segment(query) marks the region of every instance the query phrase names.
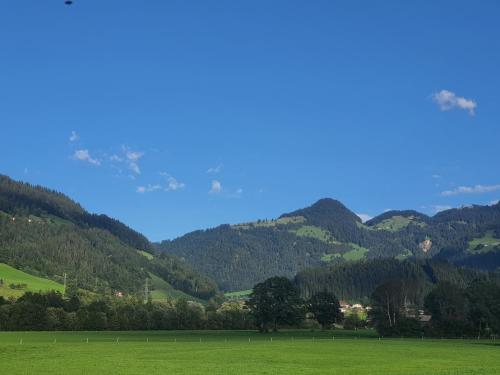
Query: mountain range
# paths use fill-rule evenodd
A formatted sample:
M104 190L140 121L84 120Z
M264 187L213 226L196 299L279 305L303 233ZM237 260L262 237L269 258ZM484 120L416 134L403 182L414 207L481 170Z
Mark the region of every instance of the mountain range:
M364 223L358 216L337 200L325 198L308 207L284 214L275 219L228 225L192 232L173 240L152 243L144 236L119 221L104 215L91 214L64 194L39 186L35 186L0 175L0 263L31 275L63 283L66 275L67 286L102 295L121 292L142 297L147 282L155 300L174 296L207 301L222 291L240 291L249 289L266 278L279 275L293 278L304 293L336 279L345 290L351 290L345 297L365 296L376 280L418 269L414 274L426 274L429 280L438 280L434 275L454 272L428 271L448 269L440 261L483 271L496 271L500 266L500 203L489 206L471 206L443 211L431 217L412 210L386 212ZM471 279L470 273L460 271L460 280ZM343 291L335 289L338 294L344 296Z
M155 245L159 251L178 256L199 272L211 277L222 290L242 290L250 288L257 282L275 275L294 276L298 272L311 267L328 266L367 259L394 258L399 260L410 259L438 259L486 270L496 270L500 265L500 203L490 206L471 206L443 211L431 217L412 210L386 212L364 223L359 217L337 200L326 198L318 201L309 207L284 214L276 219L231 225L222 225L211 229L195 231L173 240L164 241Z

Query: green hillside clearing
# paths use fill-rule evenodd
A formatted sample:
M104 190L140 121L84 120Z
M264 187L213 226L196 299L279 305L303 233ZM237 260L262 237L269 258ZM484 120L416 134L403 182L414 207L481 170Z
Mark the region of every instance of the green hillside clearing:
M350 261L354 261L362 259L369 250L365 248L353 243L349 243L349 244L352 248L352 250L343 254L343 258Z
M159 277L151 273L149 273L152 285L151 297L153 301L161 302L165 302L172 299L177 299L182 298L188 300L198 300L198 299L172 287L170 284Z
M483 253L488 252L494 249L495 247L500 245L500 239L496 238L494 232L490 230L486 232L484 236L480 238L476 238L469 242L468 251L474 253Z
M154 258L154 256L152 254L142 250L137 250L137 252L141 255L145 257L149 260L153 260Z
M304 225L297 229L290 231L301 237L305 237L314 238L324 242L331 243L338 243L334 238L330 232L326 230L316 226L308 225Z
M236 291L224 293L225 297L231 299L242 299L248 297L252 292L251 288L250 290L249 288L248 290Z
M426 226L426 224L422 222L418 221L418 219L412 216L404 216L396 215L379 223L373 226L373 229L390 231L395 232L399 231L405 228L412 223L416 224L422 227Z
M31 291L33 292L55 290L61 292L65 291L63 285L47 279L31 275L7 265L3 263L0 263L0 278L3 282L0 286L0 296L9 297L19 297L27 291ZM11 285L17 286L12 289Z

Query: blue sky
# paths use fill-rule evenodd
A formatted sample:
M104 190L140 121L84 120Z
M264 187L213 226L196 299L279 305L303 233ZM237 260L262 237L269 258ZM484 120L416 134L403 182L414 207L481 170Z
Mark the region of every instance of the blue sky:
M440 1L430 2L372 1L182 1L76 0L73 6L65 6L62 0L0 2L0 174L63 191L92 212L105 213L121 220L155 240L171 238L199 228L272 217L308 205L325 196L339 199L356 213L373 216L389 209L415 209L430 214L444 208L472 204L488 204L500 198L500 109L498 104L500 81L500 2Z

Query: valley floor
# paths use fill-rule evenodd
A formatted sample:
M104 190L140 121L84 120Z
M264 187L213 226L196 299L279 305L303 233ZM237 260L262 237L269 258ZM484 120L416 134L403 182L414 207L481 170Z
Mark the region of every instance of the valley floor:
M326 332L290 331L264 335L255 332L199 331L152 331L140 332L0 332L0 366L2 374L202 374L419 374L500 374L500 344L490 340L377 339L371 331L338 331Z

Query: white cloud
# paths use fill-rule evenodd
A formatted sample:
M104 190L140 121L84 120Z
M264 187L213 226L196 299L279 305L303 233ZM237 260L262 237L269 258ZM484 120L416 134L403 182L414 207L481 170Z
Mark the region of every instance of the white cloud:
M162 176L166 178L167 184L165 191L174 191L182 189L185 187L185 183L179 181L168 173L166 172L160 172L159 174Z
M137 193L141 193L141 194L149 192L152 192L161 189L161 186L158 184L152 185L148 184L147 186L138 186L136 190Z
M368 214L362 213L357 213L356 215L361 219L363 223L373 218L373 217Z
M81 161L85 161L89 163L98 166L102 163L97 159L93 158L92 158L88 150L86 149L79 149L81 150L76 150L74 154L74 158Z
M222 165L220 164L215 167L212 167L207 170L207 173L212 174L216 174L220 172L221 172L222 168Z
M435 174L434 173L431 177L434 179L440 179L441 177L441 175Z
M488 203L490 204L488 205L492 206L498 204L500 201L500 200L494 200Z
M135 151L131 151L127 150L126 152L126 156L128 160L133 161L138 161L144 154L143 152Z
M221 184L220 181L217 180L213 180L211 183L211 188L209 191L209 193L213 194L217 194L222 192L223 189Z
M175 191L181 189L185 187L185 184L181 182L180 182L175 178L170 176L167 181L167 186L166 190L169 191Z
M461 186L457 188L452 190L448 190L441 192L442 197L443 196L452 196L461 194L480 193L485 193L492 192L500 190L500 184L498 185L485 185L465 186Z
M123 160L123 158L115 154L114 154L110 156L110 161L118 162L122 162Z
M74 142L78 140L80 138L78 134L77 135L76 131L72 131L70 135L69 140L70 142Z
M139 166L139 161L144 155L144 153L139 151L132 151L124 145L122 148L125 154L126 162L130 170L136 174L141 174L141 170Z
M442 111L448 111L456 108L466 110L468 111L470 115L474 115L477 104L476 102L470 99L466 99L458 96L453 92L446 90L440 90L442 91L432 94L433 101L438 104L438 105Z
M432 205L431 208L432 212L435 214L442 211L448 210L453 208L452 206L446 205Z

